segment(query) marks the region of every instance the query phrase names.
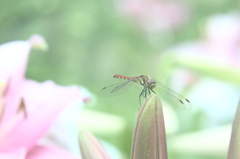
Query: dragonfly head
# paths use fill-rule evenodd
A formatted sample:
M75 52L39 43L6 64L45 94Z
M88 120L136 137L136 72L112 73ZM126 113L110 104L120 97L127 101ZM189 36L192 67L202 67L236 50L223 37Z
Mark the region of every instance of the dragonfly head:
M153 79L148 79L147 82L149 88L152 89L156 86L156 81Z

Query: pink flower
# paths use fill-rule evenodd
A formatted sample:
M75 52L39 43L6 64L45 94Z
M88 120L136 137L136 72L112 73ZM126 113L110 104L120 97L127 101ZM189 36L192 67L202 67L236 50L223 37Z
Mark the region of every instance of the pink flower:
M131 1L125 1L123 7L123 12L124 12L138 23L139 23L141 27L142 27L148 31L153 32L159 32L169 30L167 31L177 28L183 24L187 20L188 16L187 12L187 8L180 4L173 1L168 1L148 0L135 0Z
M57 118L62 111L68 106L76 101L81 102L89 100L89 97L80 90L77 86L65 87L56 85L54 82L49 81L41 83L31 80L24 79L25 73L27 65L28 57L31 48L36 47L46 49L47 45L42 37L38 35L34 35L27 41L23 41L11 42L0 46L0 158L10 159L15 158L21 159L22 158L33 159L42 158L40 159L55 158L77 158L77 157L66 151L60 148L49 146L43 146L38 144L38 140L43 137L43 136L51 125Z
M240 30L240 15L233 13L227 14L217 14L207 18L203 27L202 33L204 34L204 38L183 43L168 50L163 55L161 51L161 61L157 61L162 65L161 70L167 70L167 75L173 73L171 80L172 88L178 92L183 91L189 91L189 95L188 97L192 103L198 103L198 109L195 110L201 109L205 113L205 117L209 118L208 126L212 126L220 123L224 123L230 119L234 114L234 109L230 109L225 105L236 105L239 98L239 91L236 86L239 82L238 78L240 66L239 60L240 60L239 52ZM206 123L204 123L203 127L206 127ZM161 76L164 77L163 73Z

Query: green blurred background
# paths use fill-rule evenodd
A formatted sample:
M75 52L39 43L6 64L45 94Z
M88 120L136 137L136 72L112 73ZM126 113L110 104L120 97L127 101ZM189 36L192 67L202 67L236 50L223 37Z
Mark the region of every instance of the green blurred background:
M110 127L95 130L94 134L116 146L128 159L130 155L132 130L133 131L137 111L139 106L138 99L138 95L142 88L132 89L120 96L109 98L98 97L97 95L101 88L110 84L120 81L111 77L115 74L122 74L128 76L133 76L141 74L147 74L156 78L170 86L166 81L174 74L174 71L162 71L163 64L161 53L165 50L186 41L193 41L202 37L202 26L205 20L210 16L217 13L223 14L229 12L239 10L239 2L235 0L230 1L224 0L205 1L201 0L191 1L178 1L184 8L187 17L180 17L186 20L179 26L166 29L152 31L141 25L141 17L137 20L129 13L124 11L127 1L107 0L69 1L59 0L41 0L24 1L0 0L0 43L16 40L25 40L35 33L42 35L46 40L49 46L49 52L43 53L33 50L30 56L27 77L38 81L52 80L61 85L71 85L76 84L86 87L94 96L94 102L86 107L86 109L113 115L119 122L123 124L119 131L114 134ZM201 119L205 116L203 111L194 112L194 118L182 119L178 119L186 126L180 126L169 138L180 133L196 131L201 131L205 126L199 126L209 122ZM196 158L225 158L225 156L213 153L209 155L187 154L181 154L175 155L175 152L169 148L171 158L179 159ZM93 120L103 120L97 119L97 115L92 117ZM177 117L184 113L181 112ZM227 119L230 122L232 118ZM185 114L182 116L189 116Z

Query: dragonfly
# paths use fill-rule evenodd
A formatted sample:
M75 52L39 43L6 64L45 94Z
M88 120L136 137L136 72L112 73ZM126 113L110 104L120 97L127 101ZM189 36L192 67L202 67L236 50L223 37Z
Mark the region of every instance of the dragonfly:
M143 89L139 96L139 100L141 104L141 97L147 98L148 95L155 94L160 95L161 97L169 99L168 101L173 105L180 109L190 109L191 105L190 101L181 95L175 92L163 84L151 78L147 75L140 75L132 77L125 76L117 74L116 74L112 77L120 79L123 79L124 81L119 83L108 86L105 87L100 90L99 95L102 96L111 96L118 95L122 93L131 87L131 85L136 84L143 87Z

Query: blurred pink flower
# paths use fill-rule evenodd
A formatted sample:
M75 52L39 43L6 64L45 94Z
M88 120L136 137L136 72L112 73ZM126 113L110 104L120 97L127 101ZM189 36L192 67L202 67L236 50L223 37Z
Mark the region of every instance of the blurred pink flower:
M156 32L170 30L170 31L181 26L184 22L185 23L188 17L187 8L183 6L183 5L173 1L169 1L147 0L133 0L131 1L125 1L122 7L123 12L124 12L128 15L138 23L145 29L148 31L152 32Z
M205 56L210 56L211 58L229 66L240 67L239 62L240 58L239 54L240 34L240 16L237 14L227 14L223 15L219 14L217 15L211 16L211 17L207 19L205 29L205 41L203 45L205 44L206 50L202 53L204 53L208 54Z
M39 158L43 159L52 158L77 158L76 156L60 148L38 145L37 141L45 134L51 125L65 108L74 102L79 101L88 101L89 97L76 86L67 87L59 86L49 81L43 83L39 83L34 81L25 79L25 74L29 53L32 47L36 47L46 49L47 45L42 37L38 35L34 35L27 41L23 41L11 42L0 46L0 158L10 159L11 158L20 158L35 159Z
M230 13L232 14L219 14L211 16L205 20L205 25L203 26L201 31L204 36L204 39L200 39L195 41L186 42L170 49L166 51L175 52L183 56L190 57L195 57L207 60L213 61L222 65L226 65L232 67L240 67L239 62L240 58L239 54L240 32L240 15Z
M227 14L218 14L210 16L206 19L201 31L205 38L192 41L186 42L165 51L166 59L169 57L173 57L171 64L166 64L166 66L182 66L182 69L177 69L171 77L171 83L173 88L179 92L186 88L191 91L188 96L188 97L192 103L197 103L200 110L205 112L203 120L204 121L208 118L207 124L204 122L201 123L205 129L206 125L211 126L221 123L228 122L234 114L236 110L228 108L230 106L236 106L239 99L239 89L234 81L228 79L238 79L237 75L237 71L240 67L240 26L240 15L236 13L231 13ZM166 68L162 68L163 70L167 70Z

